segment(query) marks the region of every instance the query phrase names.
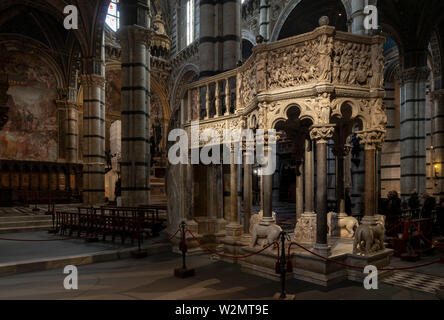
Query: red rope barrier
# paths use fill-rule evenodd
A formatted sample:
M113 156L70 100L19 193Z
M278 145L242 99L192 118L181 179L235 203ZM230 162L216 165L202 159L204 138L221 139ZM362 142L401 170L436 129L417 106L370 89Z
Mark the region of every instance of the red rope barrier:
M390 229L385 232L386 234L389 233L397 228L405 222L403 221L400 222Z
M360 266L355 266L340 262L320 255L310 250L295 242L292 242L289 247L289 252L290 254L290 249L293 244L310 253L318 257L327 261L351 268L363 270L365 268ZM383 271L394 271L409 270L417 268L423 267L442 262L441 258L440 260L438 260L423 264L419 265L411 266L407 267L389 268L378 268L378 270Z
M200 246L208 251L221 257L236 259L243 259L260 253L264 251L273 245L276 244L279 246L278 242L275 241L267 246L256 252L251 253L246 255L240 256L235 256L218 253L218 252L208 247L201 243L199 239L189 230L187 229L186 233L187 232L198 242L199 246Z
M418 226L413 222L411 222L417 231L420 236L427 242L434 247L440 248L444 248L443 246L436 245L434 242L426 238L420 230Z

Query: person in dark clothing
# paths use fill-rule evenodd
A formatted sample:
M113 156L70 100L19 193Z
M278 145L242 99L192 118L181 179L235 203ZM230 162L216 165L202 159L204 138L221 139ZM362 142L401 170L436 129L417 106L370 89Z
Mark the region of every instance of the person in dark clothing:
M397 191L390 191L387 196L387 201L385 209L385 213L387 218L387 229L391 230L398 222L400 218L401 212L401 200L398 196L398 195ZM397 230L393 230L394 233Z
M444 237L444 199L440 199L440 205L439 207L437 216L440 229L441 236Z
M435 198L426 193L423 194L424 202L421 212L421 217L424 218L431 218L432 216L432 211L434 210L436 203L436 202Z
M419 208L420 203L419 198L419 196L416 189L413 189L409 198L408 201L409 208L412 210L412 217L415 218L418 216L417 212Z
M389 216L399 216L401 213L401 200L398 196L398 195L397 191L390 191L388 194L388 199L386 207L386 214Z

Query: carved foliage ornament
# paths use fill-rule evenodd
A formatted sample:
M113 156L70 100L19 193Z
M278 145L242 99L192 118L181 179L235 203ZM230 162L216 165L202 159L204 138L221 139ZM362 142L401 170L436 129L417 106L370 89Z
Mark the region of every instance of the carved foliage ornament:
M320 143L326 143L333 137L334 131L334 126L321 126L319 127L313 127L310 132L310 137L311 139L319 142Z
M379 149L381 147L385 137L385 132L383 131L374 130L372 131L366 131L357 133L357 137L360 139L360 143L365 145L365 149L373 149L377 148Z

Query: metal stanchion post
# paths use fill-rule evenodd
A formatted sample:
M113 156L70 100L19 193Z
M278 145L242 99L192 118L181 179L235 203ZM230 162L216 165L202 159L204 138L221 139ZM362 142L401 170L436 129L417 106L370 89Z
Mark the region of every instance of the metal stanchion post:
M186 251L187 253L186 237L185 232L186 234L186 224L184 221L180 224L181 232L181 238L182 238L179 245L179 248L182 252L182 268L176 268L174 271L174 275L177 277L181 278L185 278L190 277L195 275L195 270L191 268L187 268L186 265Z
M295 299L295 295L290 295L286 293L286 284L287 264L286 249L285 244L286 234L283 230L280 235L281 245L280 249L281 249L280 259L279 263L280 269L281 292L274 295L274 299L281 300L293 300Z
M135 250L131 252L132 257L137 258L142 258L147 257L147 251L142 251L141 248L141 231L143 231L142 221L142 217L144 217L140 214L138 214L137 221L137 234L138 246L138 250Z

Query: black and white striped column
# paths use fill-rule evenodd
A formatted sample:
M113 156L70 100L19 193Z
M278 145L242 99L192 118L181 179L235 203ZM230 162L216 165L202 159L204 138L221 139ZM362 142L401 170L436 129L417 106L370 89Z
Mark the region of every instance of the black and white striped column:
M401 103L401 116L400 120L401 128L400 138L401 152L401 195L407 197L412 190L416 189L418 193L426 192L426 116L425 112L426 106L426 82L430 71L425 67L414 67L403 71L401 75L401 85L400 89Z
M150 122L150 48L151 32L148 28L137 25L122 26L118 33L118 35L122 49L122 86L121 90L122 102L122 109L121 113L122 121L122 158L121 162L122 200L122 206L136 206L149 203L150 189L149 183L150 169L150 146L149 142Z
M444 195L444 170L443 172L444 164L444 90L442 90L433 92L432 128L433 154L433 177L435 180L434 196L442 198Z
M270 37L270 13L269 15L270 9L270 1L268 0L260 0L259 15L260 13L259 20L259 34L264 38L264 42L268 42L268 41Z
M215 65L216 61L215 56L215 48L216 44L215 31L216 6L214 0L200 0L199 5L200 17L199 26L200 24L199 37L200 35L199 44L199 57L200 77L202 78L214 75L215 73Z
M105 86L105 80L103 76L98 74L87 74L82 76L83 94L83 188L83 203L90 205L104 203L105 184L104 179L105 153L105 140L104 133L105 121L104 117L105 101L105 95L103 94ZM92 61L92 65L100 65L102 61Z
M386 198L387 192L395 190L400 192L400 121L399 117L400 113L399 106L399 92L395 91L395 87L394 82L385 82L384 87L386 92L386 96L383 101L386 108L387 121L386 132L386 137L382 146L381 155L381 163L380 167L381 173L381 196Z
M67 108L66 126L67 130L66 135L66 157L68 162L74 163L78 161L78 105L72 103L68 103Z
M223 45L223 71L230 70L236 68L238 62L241 58L241 0L223 0L223 39L222 37Z

